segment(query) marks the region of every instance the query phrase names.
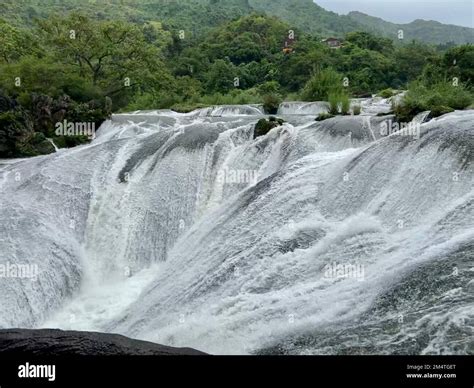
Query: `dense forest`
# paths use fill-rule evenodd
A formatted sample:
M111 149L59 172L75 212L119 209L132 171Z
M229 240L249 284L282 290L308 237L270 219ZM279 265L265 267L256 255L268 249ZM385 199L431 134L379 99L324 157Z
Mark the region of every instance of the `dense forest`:
M3 15L16 15L0 20L0 157L31 156L55 151L49 137L60 147L70 147L88 140L86 136L64 136L54 131L57 122L93 122L97 128L112 112L164 108L185 112L201 106L220 104L263 103L268 113L273 113L282 99L314 101L369 96L375 93L390 97L395 90L408 89L403 104L394 108L400 120L408 120L421 111L432 110L440 114L470 106L473 102L474 48L471 44L436 46L413 40L402 42L364 31L349 31L340 36L343 45L338 49L330 48L321 40L334 31L326 28L327 23L311 22L320 29L305 28L309 22L301 18L300 28L288 23L289 15L270 16L262 11L254 12L257 3L265 9L265 1L230 0L225 7L218 6L221 1L192 1L184 7L182 2L166 1L167 7L145 2L113 2L95 1L82 3L74 1L30 1L26 7L21 2L7 1L0 6ZM301 1L300 7L309 7L307 1ZM345 24L345 28L352 29L358 25ZM274 4L288 3L280 0Z
M347 32L364 31L398 40L398 33L401 28L407 41L415 40L435 44L457 44L474 43L473 29L464 27L443 24L433 21L416 20L407 24L395 24L357 12L352 12L347 15L339 15L324 9L311 0L141 0L3 0L0 6L1 16L16 25L30 25L35 18L45 18L54 13L66 14L72 11L79 11L91 17L103 20L122 20L139 24L159 20L173 29L183 29L195 35L203 33L227 21L256 12L276 17L296 28L308 33L342 38Z

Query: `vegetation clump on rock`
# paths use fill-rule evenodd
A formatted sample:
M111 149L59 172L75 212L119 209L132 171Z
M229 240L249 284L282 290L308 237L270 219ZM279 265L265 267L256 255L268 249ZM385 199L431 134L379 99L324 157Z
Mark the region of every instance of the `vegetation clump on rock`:
M446 81L442 81L430 82L427 78L411 83L406 94L398 104L394 104L394 111L398 122L409 122L419 113L426 111L431 111L430 117L436 117L453 111L457 109L466 109L474 102L474 95L468 86L460 83L456 84Z
M255 127L254 132L254 139L258 137L266 135L271 130L279 126L283 125L284 121L283 119L278 118L271 116L268 120L263 118L258 121Z

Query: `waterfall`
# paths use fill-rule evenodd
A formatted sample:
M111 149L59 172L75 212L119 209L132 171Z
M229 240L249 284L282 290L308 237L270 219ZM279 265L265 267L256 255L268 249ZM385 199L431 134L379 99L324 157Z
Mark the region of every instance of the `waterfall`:
M319 102L309 102L305 103L301 102L286 102L280 105L278 112L279 115L317 115L321 113L327 113L329 109L329 103L321 101Z
M215 354L332 354L411 353L415 354L468 353L473 328L474 192L473 188L474 110L457 111L427 122L419 121L419 136L398 132L386 134L379 130L387 118L375 116L389 106L386 100L368 99L362 103L363 114L315 122L315 115L326 109L323 103L283 103L278 112L285 124L254 140L253 126L264 115L261 107L255 105L212 107L185 114L164 110L117 114L101 126L93 143L57 153L0 166L0 265L27 265L38 270L34 279L0 275L0 327L46 327L113 332L168 345L192 347Z

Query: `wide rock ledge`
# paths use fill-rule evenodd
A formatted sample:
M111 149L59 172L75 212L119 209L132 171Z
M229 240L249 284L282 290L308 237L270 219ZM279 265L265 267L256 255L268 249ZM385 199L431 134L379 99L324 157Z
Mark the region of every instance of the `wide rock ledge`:
M135 356L196 355L205 355L205 353L189 348L175 348L144 341L131 339L122 335L93 332L65 331L54 329L31 330L27 329L2 329L0 333L0 357L27 355L50 356L70 355L99 356Z

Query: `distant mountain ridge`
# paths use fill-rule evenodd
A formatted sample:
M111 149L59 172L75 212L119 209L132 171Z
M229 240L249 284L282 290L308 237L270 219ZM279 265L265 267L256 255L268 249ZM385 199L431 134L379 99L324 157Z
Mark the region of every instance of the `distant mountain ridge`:
M380 18L371 16L358 11L352 11L347 16L351 19L361 24L370 32L381 33L387 36L397 36L399 30L403 30L404 39L413 40L413 39L435 44L440 43L454 42L459 44L470 43L474 43L474 29L472 28L447 24L443 24L438 21L418 19L406 24L398 24L386 21Z
M11 23L21 25L30 25L35 18L43 18L52 13L63 13L78 10L86 13L90 16L101 19L120 19L140 23L152 20L160 21L173 28L199 34L228 21L255 12L277 17L296 29L322 37L333 36L342 37L349 32L359 30L376 33L397 40L400 28L404 33L405 41L417 40L428 43L443 44L450 42L457 44L474 43L474 28L448 25L433 21L416 20L407 24L396 24L360 12L354 11L345 16L326 10L311 0L145 0L109 0L105 1L87 0L3 0L0 4L0 16Z
M249 0L249 5L254 9L278 17L287 22L305 31L321 35L334 35L340 37L346 33L357 30L362 30L386 36L398 40L398 31L403 29L404 41L418 40L426 43L441 44L452 42L457 44L474 43L474 28L443 24L435 21L416 20L407 24L396 24L356 11L351 12L347 15L341 15L326 10L311 0Z

